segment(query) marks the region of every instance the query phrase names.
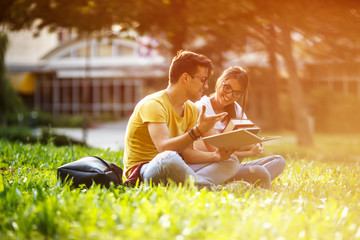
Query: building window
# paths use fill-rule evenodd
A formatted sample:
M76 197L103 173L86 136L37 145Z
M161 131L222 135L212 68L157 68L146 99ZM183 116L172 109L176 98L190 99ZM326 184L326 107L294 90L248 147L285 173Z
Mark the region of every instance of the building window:
M100 44L98 47L98 51L97 56L102 57L111 57L113 55L112 52L112 45L110 44Z
M71 58L71 52L67 52L67 53L61 56L60 58Z
M134 48L132 47L122 45L118 45L116 46L117 50L117 56L134 56Z
M75 56L78 57L84 57L88 56L85 54L89 54L90 57L91 53L91 49L90 46L88 46L86 47L80 48L75 51Z

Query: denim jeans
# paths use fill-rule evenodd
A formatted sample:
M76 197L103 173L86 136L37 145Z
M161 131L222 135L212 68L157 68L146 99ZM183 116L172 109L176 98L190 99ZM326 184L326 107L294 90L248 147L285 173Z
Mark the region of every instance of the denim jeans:
M238 180L242 180L261 187L269 189L271 186L271 182L281 174L284 170L286 166L286 161L282 156L278 155L273 155L256 160L247 162L241 163L241 167L240 169L230 181Z
M229 180L240 170L241 166L237 158L232 156L227 160L218 162L202 164L191 164L189 165L192 170L199 176L200 176L216 185L226 182Z
M228 160L220 162L203 164L193 164L189 165L185 163L181 156L177 152L171 151L166 151L159 154L153 159L142 167L140 172L142 180L146 182L150 181L155 184L161 183L166 185L169 179L177 184L186 182L191 175L194 179L195 183L199 188L214 186L227 181L237 173L240 168L240 164L235 158L231 158Z
M142 180L146 182L151 182L155 184L167 184L169 179L176 183L185 183L191 175L194 179L195 184L200 188L209 187L230 181L241 180L266 188L271 188L271 181L273 180L281 174L285 168L286 162L282 156L277 155L265 157L257 160L241 163L238 162L236 157L232 157L225 161L202 164L186 164L180 155L174 151L167 151L160 153L148 163L143 165L140 171Z

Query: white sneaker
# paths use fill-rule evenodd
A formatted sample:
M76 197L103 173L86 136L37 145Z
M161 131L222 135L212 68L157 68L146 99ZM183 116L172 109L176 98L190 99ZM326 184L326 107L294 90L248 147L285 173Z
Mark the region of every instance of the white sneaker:
M234 191L248 190L248 189L252 188L252 185L245 181L244 181L236 180L238 181L233 181L229 183L228 183L224 186L223 187L224 190L231 191L233 192Z

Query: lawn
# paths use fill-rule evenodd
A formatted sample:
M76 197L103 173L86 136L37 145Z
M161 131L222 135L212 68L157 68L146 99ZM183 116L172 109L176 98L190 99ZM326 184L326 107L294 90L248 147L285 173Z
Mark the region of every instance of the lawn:
M280 178L273 182L273 188L269 191L254 188L229 191L199 191L192 185L187 186L153 187L143 186L132 188L120 186L104 190L97 186L87 189L72 189L67 185L60 184L56 178L56 167L88 155L95 155L122 166L122 153L78 146L58 147L51 144L44 145L38 144L30 145L0 140L1 177L0 182L0 239L183 239L360 239L360 179L357 175L360 171L360 135L316 135L316 144L314 148L299 148L295 143L295 138L290 134L285 134L282 139L267 143L264 154L281 154L287 159L287 168Z

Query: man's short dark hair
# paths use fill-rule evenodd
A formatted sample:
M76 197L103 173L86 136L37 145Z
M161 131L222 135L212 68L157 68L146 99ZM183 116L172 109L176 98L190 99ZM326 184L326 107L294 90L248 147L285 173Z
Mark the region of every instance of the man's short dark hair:
M186 72L187 73L191 75L195 74L197 71L198 66L205 67L209 69L207 78L208 77L209 78L213 71L213 68L211 60L206 57L206 56L189 51L185 51L181 50L182 51L178 51L177 55L172 59L172 62L169 71L169 81L172 83L176 83L182 74Z

